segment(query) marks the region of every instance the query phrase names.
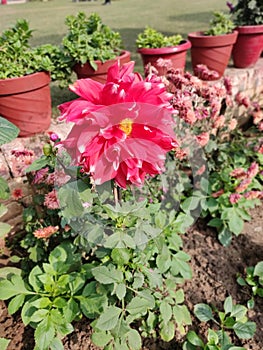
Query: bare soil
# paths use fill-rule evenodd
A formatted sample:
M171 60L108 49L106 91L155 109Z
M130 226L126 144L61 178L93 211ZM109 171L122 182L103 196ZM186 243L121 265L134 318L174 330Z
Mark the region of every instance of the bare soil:
M222 306L225 298L230 294L235 302L245 305L247 301L250 297L249 290L239 287L236 281L237 275L239 273L243 274L247 266L253 266L258 262L263 260L263 214L262 207L257 207L251 212L252 216L252 220L246 224L242 234L234 238L230 246L226 248L221 245L217 240L217 236L215 231L207 227L202 221L198 221L196 225L183 237L184 243L184 250L192 257L191 262L193 273L193 278L185 283L184 290L185 290L186 302L191 312L195 304L200 303L207 303L212 304L222 310ZM34 346L33 330L29 327L25 327L22 322L19 313L12 316L8 315L6 304L0 301L0 337L11 339L8 350L33 350ZM90 341L91 328L88 321L84 319L82 321L75 324L75 331L63 340L65 350L99 350ZM236 339L233 340L237 346L243 346L247 349L254 350L263 350L263 298L256 297L255 309L249 311L249 318L257 323L257 331L255 337L251 340L241 342ZM182 340L178 335L171 343L165 343L159 340L146 339L144 342L143 350L162 350L160 349L173 350L182 349ZM191 328L202 334L206 333L206 325L194 321ZM8 255L3 254L0 261L0 266L8 264Z

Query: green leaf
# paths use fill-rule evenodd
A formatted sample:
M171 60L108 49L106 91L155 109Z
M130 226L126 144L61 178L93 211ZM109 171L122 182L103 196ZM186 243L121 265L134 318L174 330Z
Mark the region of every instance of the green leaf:
M121 283L117 285L116 290L116 294L119 300L121 300L125 297L126 293L126 285L123 283Z
M232 238L232 236L231 232L228 228L224 226L220 231L218 235L218 238L221 244L225 247L229 246L231 242Z
M6 223L4 223L0 222L0 238L2 238L7 234L9 233L12 227L12 226Z
M15 125L4 118L0 116L0 146L6 143L8 143L10 142L18 136L19 130Z
M33 314L30 319L30 322L33 322L38 323L42 321L49 313L49 310L47 309L38 309L40 310L36 310Z
M242 231L244 226L244 222L242 218L240 217L236 211L237 210L233 210L232 209L231 214L227 215L229 216L229 220L228 224L230 231L234 233L235 235L239 235Z
M114 306L109 306L100 316L96 324L96 328L105 331L113 329L117 324L119 317L122 311L121 309Z
M0 338L0 349L2 350L6 350L8 346L8 344L9 344L11 340L3 338Z
M262 261L258 263L257 263L254 270L254 276L263 277L263 261Z
M92 269L92 273L96 280L101 283L104 284L109 284L117 282L121 282L123 279L123 273L115 268L111 268L104 266L99 266Z
M128 332L127 336L129 347L133 350L140 350L142 346L141 336L140 335L138 331L134 329L132 329Z
M70 185L65 185L59 189L58 193L58 197L62 213L65 218L70 219L74 218L79 217L81 216L84 210L84 208L82 204L78 190L74 188L70 187Z
M238 322L233 326L234 331L238 338L243 339L249 339L253 337L255 333L256 329L256 324L257 323L248 321L249 322L244 323Z
M9 198L10 194L10 192L9 187L7 182L4 178L0 176L0 199L1 199L5 200ZM7 209L4 205L3 206L0 202L1 206L1 214L0 216L4 215L4 210L6 213Z
M232 298L233 297L229 296L225 299L224 304L224 309L226 314L231 313L233 308L233 303Z
M50 344L50 350L64 350L64 346L61 340L56 337L56 338L53 339Z
M53 323L51 322L49 316L39 323L35 331L34 336L36 344L39 349L40 350L47 350L55 336L55 328Z
M196 346L202 347L203 349L204 345L204 344L200 337L193 331L189 331L187 334L187 340L192 344Z
M209 226L219 228L223 225L223 221L221 219L217 218L214 218L210 220L207 224Z
M164 322L164 323L168 323L168 320L169 322L172 316L172 308L170 304L169 304L164 300L163 300L160 305L160 310L161 316Z
M96 331L92 334L92 338L91 336L93 342L96 346L103 347L103 348L113 339L111 334L110 333L102 332L96 332Z
M193 196L185 199L183 203L181 205L182 210L187 213L197 208L199 204L200 200L200 197L197 197Z
M180 327L184 325L190 325L192 322L190 313L186 305L174 305L173 310L174 319L175 319L177 323ZM183 329L182 330L183 332Z
M153 296L152 299L152 300L138 296L135 296L127 306L126 308L129 313L133 315L140 314L144 314L148 311L146 310L153 308L155 303L154 300Z
M25 294L18 294L12 299L8 305L8 311L11 315L18 311L20 307L22 307L23 304L25 299Z
M167 323L162 323L160 330L160 335L162 339L166 342L167 342L171 341L174 337L175 333L175 324L171 321L170 321L166 324Z
M96 294L98 295L94 295L87 297L85 297L81 296L77 298L80 300L80 306L81 310L87 318L94 318L100 314L107 301L107 299L106 295L102 295Z
M26 288L23 279L18 275L14 275L11 277L11 281L9 280L0 280L0 299L5 300L6 300L16 295L21 294L32 294Z
M237 321L241 321L246 315L247 311L247 308L245 306L241 305L234 305L232 311L230 315L231 317L235 317Z
M195 315L200 321L205 322L209 321L214 319L213 316L212 310L210 306L206 304L200 303L201 304L196 304L194 307L194 313Z
M49 165L49 161L48 157L44 156L42 156L34 161L30 166L25 169L25 171L26 173L39 170Z
M66 320L66 321L71 322L77 317L80 312L79 306L77 302L72 298L70 298L67 303L65 307L63 307L63 314Z

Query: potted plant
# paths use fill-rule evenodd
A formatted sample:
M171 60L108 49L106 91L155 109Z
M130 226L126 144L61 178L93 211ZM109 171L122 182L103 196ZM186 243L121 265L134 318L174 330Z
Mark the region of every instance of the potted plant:
M14 124L20 129L19 136L27 136L45 131L49 127L51 120L51 109L50 80L56 80L67 81L71 73L65 58L59 47L47 44L33 48L29 46L29 40L32 36L32 31L29 27L28 21L24 19L19 19L14 26L4 31L0 37L0 115Z
M62 48L64 53L71 62L71 66L73 70L77 75L78 79L85 78L91 78L102 83L106 83L107 72L108 68L114 64L118 59L121 65L130 61L130 52L123 49L122 40L120 34L114 31L108 26L102 23L100 16L94 12L88 17L84 12L80 12L75 16L73 15L67 16L65 22L68 27L68 32L62 40Z
M170 36L166 36L160 32L150 27L146 27L143 32L138 34L136 41L137 51L141 56L143 63L145 69L148 64L150 64L156 68L158 72L158 75L165 75L166 71L165 67L158 62L159 59L169 60L172 67L176 69L180 69L184 70L185 67L187 50L191 48L191 44L189 40L183 40L182 36L178 34Z
M256 64L261 54L263 47L263 4L262 0L238 0L235 6L228 2L229 7L230 7L233 20L236 25L236 30L238 31L238 35L237 40L233 48L232 54L234 66L238 68L243 68L250 67Z
M217 72L208 80L214 80L218 79L223 75L231 56L232 49L237 37L238 32L234 30L235 25L231 19L231 15L220 12L214 12L210 22L210 26L208 30L189 33L188 37L192 45L191 50L191 60L194 73L197 74L199 64L200 65L204 65L208 67L208 69Z

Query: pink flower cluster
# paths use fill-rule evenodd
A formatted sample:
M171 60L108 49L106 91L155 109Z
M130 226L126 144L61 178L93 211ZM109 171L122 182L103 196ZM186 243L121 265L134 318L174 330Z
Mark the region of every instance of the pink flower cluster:
M53 235L54 233L58 232L59 228L58 226L46 226L48 227L41 228L34 231L33 234L36 238L42 239L46 239Z

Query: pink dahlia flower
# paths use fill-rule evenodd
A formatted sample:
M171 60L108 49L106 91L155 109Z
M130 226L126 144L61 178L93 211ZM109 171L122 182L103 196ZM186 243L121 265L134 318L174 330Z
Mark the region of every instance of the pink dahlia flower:
M132 103L125 103L111 106L90 114L80 124L73 127L67 138L63 143L70 153L73 159L78 165L82 166L84 171L92 176L97 185L101 184L109 180L114 179L120 187L126 188L126 185L133 184L137 186L142 186L146 174L153 176L164 171L165 156L167 152L178 146L173 130L173 121L170 114L164 109L153 105Z
M178 146L173 129L175 124L172 115L172 107L169 102L172 95L167 92L164 84L154 75L143 80L141 76L132 72L135 63L131 62L120 68L117 63L109 69L106 85L101 84L90 79L80 79L70 89L82 97L74 101L69 102L60 106L62 117L75 123L66 140L62 142L71 155L74 163L82 166L83 171L91 175L97 185L113 179L122 189L131 184L138 186L142 185L147 174L153 176L164 171L165 156L167 152Z
M84 118L91 112L95 111L103 107L126 102L137 102L146 103L161 107L164 107L170 110L172 109L170 102L173 95L167 92L166 86L161 82L161 78L151 75L144 80L139 73L133 73L134 62L130 62L123 65L120 69L118 62L109 68L106 84L102 84L91 79L82 79L78 80L68 88L80 97L80 98L62 104L58 107L61 113L61 119L77 123Z

